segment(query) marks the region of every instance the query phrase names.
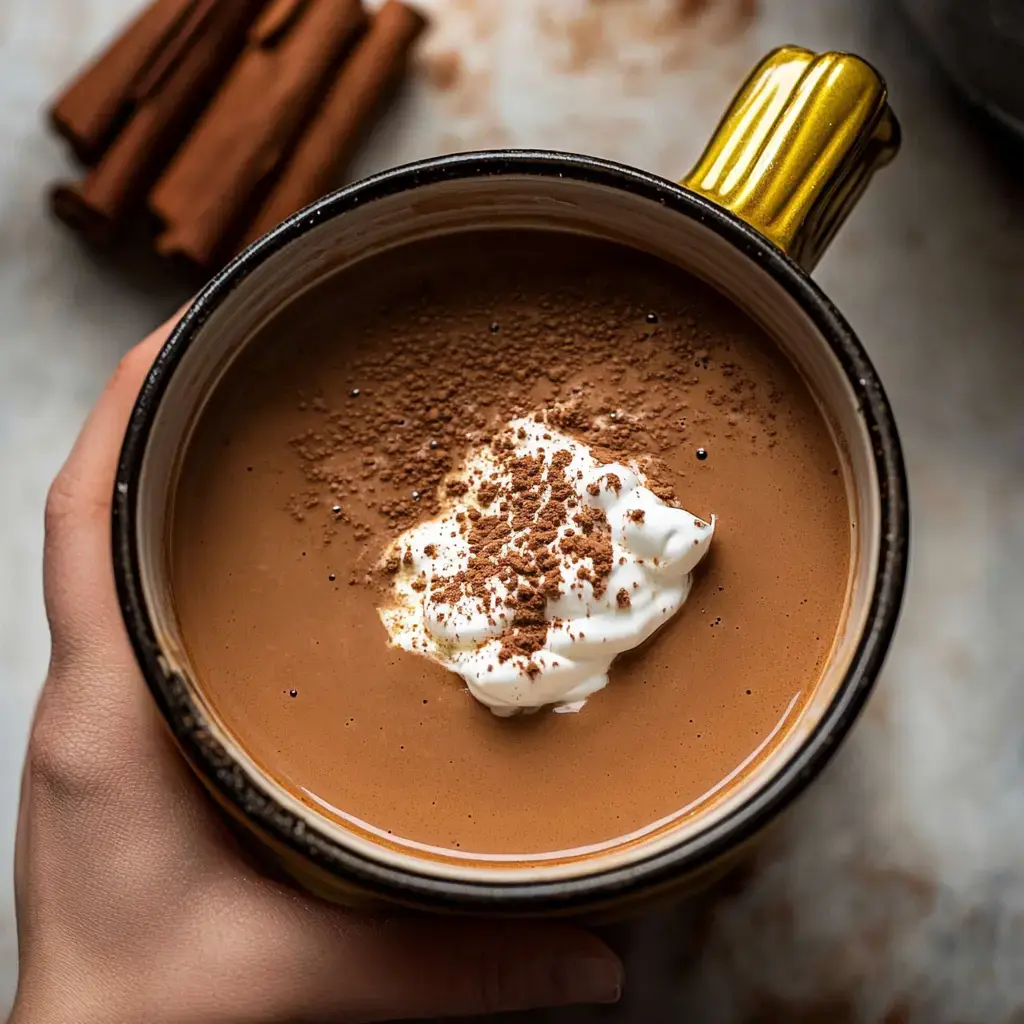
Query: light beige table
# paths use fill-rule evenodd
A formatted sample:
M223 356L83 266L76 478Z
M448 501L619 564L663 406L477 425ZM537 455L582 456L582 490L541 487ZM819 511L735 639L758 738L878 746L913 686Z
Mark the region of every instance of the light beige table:
M433 57L356 168L359 172L439 152L505 144L595 152L675 177L687 168L745 70L767 49L784 41L857 50L885 70L906 135L904 153L877 181L817 273L852 322L882 371L903 428L914 502L913 567L904 621L879 693L832 769L796 812L745 888L713 906L698 945L693 913L644 922L631 930L630 995L622 1010L593 1020L722 1022L744 1020L755 1003L776 1006L765 1020L795 1020L798 1005L825 1007L825 1020L1000 1022L1024 1005L1024 194L1022 176L994 157L883 0L766 0L753 23L739 24L731 0L710 0L703 21L657 28L658 0L434 0L438 26L426 49ZM150 267L94 258L47 218L40 199L45 182L67 171L65 153L41 130L38 110L66 71L87 55L135 0L5 0L0 6L0 615L0 862L10 865L21 757L48 650L39 579L41 513L46 487L117 357L184 297L181 287ZM16 951L8 867L0 876L0 1012L15 990ZM456 48L465 56L458 75L443 56Z

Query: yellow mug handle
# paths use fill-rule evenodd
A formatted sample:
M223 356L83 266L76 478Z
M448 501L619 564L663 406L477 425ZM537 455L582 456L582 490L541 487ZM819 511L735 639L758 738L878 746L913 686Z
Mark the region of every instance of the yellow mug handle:
M874 172L894 158L900 143L900 127L887 101L887 88L881 76L863 59L841 52L816 53L789 45L771 52L751 74L724 116L699 161L681 184L739 216L808 270L813 268L864 190Z

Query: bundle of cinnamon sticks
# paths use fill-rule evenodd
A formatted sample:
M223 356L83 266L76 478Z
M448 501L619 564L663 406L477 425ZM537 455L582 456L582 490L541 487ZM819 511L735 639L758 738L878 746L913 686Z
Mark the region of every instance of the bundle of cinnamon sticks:
M51 123L89 170L83 182L57 185L51 195L54 214L93 242L110 243L143 216L156 251L208 269L334 187L374 120L403 77L413 45L426 26L425 16L398 0L389 0L371 16L358 0L153 0L94 63L68 85L51 107Z

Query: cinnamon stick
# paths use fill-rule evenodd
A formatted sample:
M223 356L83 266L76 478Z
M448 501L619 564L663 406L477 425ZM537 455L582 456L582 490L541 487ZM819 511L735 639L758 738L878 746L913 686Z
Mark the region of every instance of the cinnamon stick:
M266 0L199 0L134 87L138 105L129 122L82 184L59 184L52 193L52 207L56 216L97 243L110 242L130 211L138 207L241 51L248 30Z
M199 265L209 267L243 226L245 217L262 198L315 111L347 46L366 23L360 0L277 0L270 13L281 4L301 4L296 17L271 18L273 33L252 31L249 43L213 101L150 195L149 207L164 225L155 245L160 254L182 256Z
M246 234L245 241L250 242L334 187L344 167L350 160L376 112L403 77L411 48L428 24L425 16L398 0L389 0L373 19L370 27L344 65L316 115L310 123L271 193Z
M265 46L273 43L287 32L290 27L299 19L311 0L272 0L268 8L253 29L251 39Z
M150 67L175 31L187 18L199 0L153 0L92 63L67 86L50 108L50 120L56 132L66 139L79 159L90 165L98 160L131 110L134 86Z

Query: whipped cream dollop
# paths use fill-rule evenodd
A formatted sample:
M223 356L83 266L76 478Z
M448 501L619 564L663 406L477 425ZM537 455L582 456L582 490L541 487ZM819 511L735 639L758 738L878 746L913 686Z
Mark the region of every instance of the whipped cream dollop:
M534 418L513 420L491 443L470 453L464 466L445 480L443 513L402 533L385 551L381 564L389 578L388 596L379 612L393 644L437 661L462 677L473 696L501 717L554 704L557 711L577 711L589 696L606 685L613 657L642 643L681 608L690 591L692 571L709 549L715 525L656 497L638 464L602 463L587 445Z

